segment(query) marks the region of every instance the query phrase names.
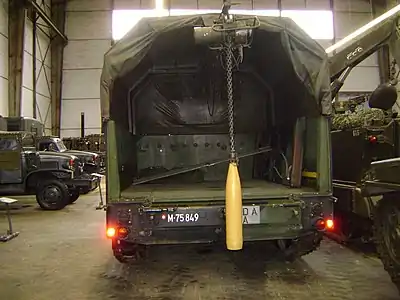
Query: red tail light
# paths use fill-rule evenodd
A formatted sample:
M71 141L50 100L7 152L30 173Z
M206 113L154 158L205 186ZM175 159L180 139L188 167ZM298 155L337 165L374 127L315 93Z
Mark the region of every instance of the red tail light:
M123 227L119 227L121 228L118 228L118 235L120 238L124 238L128 236L128 229Z
M71 159L69 161L69 166L72 168L74 165L74 161L75 160Z
M323 218L316 220L315 225L316 229L320 231L329 230L335 229L334 228L334 221L331 219L321 219Z
M369 136L368 139L371 144L373 144L377 143L378 139L376 136Z
M321 231L325 229L326 224L324 220L322 219L318 219L315 223L315 228L316 226L317 230L320 230Z

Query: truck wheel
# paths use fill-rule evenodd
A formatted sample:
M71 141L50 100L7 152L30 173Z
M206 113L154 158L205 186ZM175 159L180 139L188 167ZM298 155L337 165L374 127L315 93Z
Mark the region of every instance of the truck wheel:
M73 203L79 198L80 194L79 190L75 189L69 191L69 204L72 204Z
M277 243L279 249L282 250L285 260L290 261L295 261L296 259L308 254L318 249L323 238L323 234L320 232L313 232L313 233L291 240L278 240Z
M400 292L400 202L394 197L385 197L378 202L374 217L374 237L377 250L385 269L389 274L393 282Z
M40 207L45 210L59 210L64 208L68 203L69 192L67 186L63 183L58 180L54 179L52 180L46 180L38 185L36 195L36 199Z

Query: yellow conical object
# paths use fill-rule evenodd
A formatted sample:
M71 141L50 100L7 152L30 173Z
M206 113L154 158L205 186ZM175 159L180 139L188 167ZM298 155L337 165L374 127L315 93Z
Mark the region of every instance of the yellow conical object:
M242 195L241 186L238 168L237 163L231 162L229 165L226 184L226 199L225 203L226 215L226 244L228 250L241 250L243 247L243 236L242 213Z

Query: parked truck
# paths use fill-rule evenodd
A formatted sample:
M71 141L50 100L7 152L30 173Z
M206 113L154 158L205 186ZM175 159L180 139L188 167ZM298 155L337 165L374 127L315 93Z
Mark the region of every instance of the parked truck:
M328 64L325 50L288 18L236 16L230 15L225 4L222 14L153 18L144 18L123 38L106 53L101 79L101 108L107 147L107 163L106 168L107 190L106 216L107 236L112 239L112 249L115 257L122 262L138 258L146 246L166 244L226 242L228 250L240 250L247 241L274 241L288 259L294 259L311 252L319 247L324 231L332 227L333 211L329 116L332 110ZM316 173L316 177L308 179L303 176L304 172Z
M334 104L338 107L344 107L345 113L337 111L333 119L332 143L333 165L333 180L334 194L338 200L335 204L336 228L336 238L346 242L355 238L374 241L381 260L396 286L400 289L400 250L399 246L400 238L399 230L400 218L400 147L400 120L397 115L392 109L397 99L397 77L392 77L378 86L368 98L367 102L369 107L356 110L356 106L364 101L352 100ZM400 15L400 4L354 32L326 50L329 56L332 96L336 96L352 69L357 65L379 49L387 48L393 56L396 63L400 61L399 39L398 35Z
M59 137L46 135L44 133L44 125L37 119L25 117L5 117L8 131L27 131L34 134L36 149L37 151L46 152L54 152L72 155L78 157L83 167L83 171L86 175L86 177L91 177L91 173L99 173L101 170L101 164L100 155L92 152L68 149ZM97 180L93 180L94 184L82 187L80 193L87 193L93 189L97 188L98 184Z
M92 186L94 181L84 176L78 157L68 154L40 152L35 149L34 136L29 132L20 132L16 131L10 132L4 131L0 131L0 195L36 195L37 202L42 209L47 210L58 210L76 201L79 197L79 189Z

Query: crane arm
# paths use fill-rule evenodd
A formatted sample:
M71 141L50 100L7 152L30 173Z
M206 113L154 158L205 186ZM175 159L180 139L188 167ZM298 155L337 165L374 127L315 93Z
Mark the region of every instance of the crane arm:
M397 6L352 33L337 43L326 49L329 59L329 64L331 80L331 89L333 98L337 94L351 70L353 68L372 54L385 45L389 45L392 53L397 62L400 62L400 41L398 32L400 16L400 5Z

